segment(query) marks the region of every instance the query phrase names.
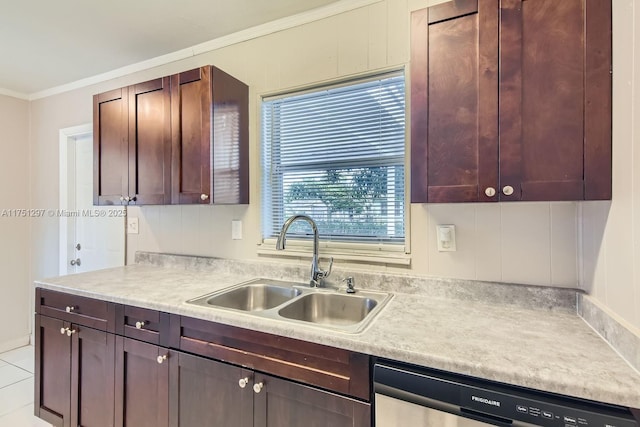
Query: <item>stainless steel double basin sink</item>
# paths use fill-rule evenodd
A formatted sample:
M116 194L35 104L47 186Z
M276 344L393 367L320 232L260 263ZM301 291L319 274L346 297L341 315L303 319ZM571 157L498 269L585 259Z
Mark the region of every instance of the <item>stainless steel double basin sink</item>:
M322 288L313 288L301 283L280 281L267 279L257 279L221 290L188 301L188 303L206 307L224 309L247 313L258 317L283 320L294 323L310 325L347 333L360 333L391 298L392 294L383 292L359 290L352 294L346 293L344 289Z

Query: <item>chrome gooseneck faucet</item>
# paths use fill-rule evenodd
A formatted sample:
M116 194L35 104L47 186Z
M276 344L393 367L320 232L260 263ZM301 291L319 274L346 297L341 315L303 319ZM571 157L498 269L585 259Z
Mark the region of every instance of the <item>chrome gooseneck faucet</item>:
M290 217L285 221L279 234L276 244L276 250L284 250L285 248L286 234L291 224L298 220L303 220L309 223L313 232L313 254L311 267L310 282L310 287L317 287L321 286L321 281L330 275L333 263L333 258L330 259L329 269L325 271L320 269L318 257L319 247L319 233L315 222L310 216L299 214Z

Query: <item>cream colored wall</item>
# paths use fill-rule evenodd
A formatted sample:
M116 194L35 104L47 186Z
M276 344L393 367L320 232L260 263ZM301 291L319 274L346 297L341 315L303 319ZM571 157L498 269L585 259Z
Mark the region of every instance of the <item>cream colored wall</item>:
M0 329L0 352L28 343L30 326L29 303L29 277L28 273L29 263L29 218L27 213L20 213L17 218L11 210L29 208L29 120L29 102L0 95L0 293L4 302L0 315L0 324L8 326Z
M581 284L606 309L640 336L640 116L640 40L638 36L640 29L640 5L631 1L613 1L613 100L613 197L611 202L591 202L583 204L580 219L583 239L581 247L582 259Z
M31 147L31 176L32 182L31 207L38 209L59 209L59 129L66 128L92 122L92 90L88 88L53 97L31 102L31 114L32 120L30 141ZM40 218L35 218L30 221L31 229L31 249L32 255L31 280L54 276L58 276L58 246L59 236L58 229L59 225L58 218L47 216Z
M136 250L144 250L239 258L256 257L256 245L260 242L259 175L259 102L259 96L362 73L391 68L409 67L409 10L422 7L427 3L390 0L332 18L258 39L211 54L212 62L247 82L251 88L251 154L252 170L251 207L145 207L129 211L140 218L140 236L129 236L129 260ZM563 286L577 286L577 242L576 203L527 203L514 205L414 205L411 209L411 224L412 272L451 277ZM433 237L437 223L452 223L457 226L458 253L438 253ZM244 241L230 240L232 219L243 220ZM375 270L394 267L375 266Z
M132 261L135 250L143 250L237 258L257 258L256 245L260 241L259 152L259 100L261 96L365 73L409 67L409 25L410 11L426 6L427 0L386 0L333 17L259 38L95 86L35 101L32 106L33 126L32 138L33 204L42 207L57 206L57 137L59 128L91 122L91 94L206 64L214 64L250 85L250 118L251 204L247 206L174 206L129 208L129 215L140 217L140 235L128 235L128 259ZM409 272L452 277L559 286L577 286L577 203L519 203L515 204L415 205L411 206L411 231L412 265ZM33 278L57 274L57 227L49 219L34 222L33 240L35 265L32 274ZM454 253L437 253L434 237L437 223L456 224L459 250ZM244 240L231 241L231 222L234 218L243 220ZM377 269L394 268L383 266L369 267Z
M472 279L559 286L577 286L577 267L576 244L577 240L576 203L523 203L519 204L412 205L411 212L412 273ZM129 208L129 214L140 218L140 235L128 235L129 262L133 260L134 251L138 250L237 258L254 258L260 238L260 220L258 207L243 207L172 206L168 207L155 207ZM456 225L458 251L454 253L438 253L434 237L436 224L452 224ZM231 221L235 219L242 219L245 239L241 241L231 240ZM380 270L407 271L403 268L377 265L366 268ZM363 265L353 265L355 269Z

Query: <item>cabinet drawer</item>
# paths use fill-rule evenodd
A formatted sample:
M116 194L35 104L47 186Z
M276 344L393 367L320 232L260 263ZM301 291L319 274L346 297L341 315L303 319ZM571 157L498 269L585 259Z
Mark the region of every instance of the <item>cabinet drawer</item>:
M113 332L115 321L115 311L114 304L105 301L59 292L38 288L36 290L36 312L40 314L63 320L104 331Z
M368 401L370 400L370 360L369 356L351 351L284 337L186 317L175 316L172 320L174 328L179 327L179 333L175 329L171 332L179 338L179 350L227 362L322 388Z
M131 338L158 345L168 346L168 333L170 315L164 312L132 306L122 305L116 306L116 333Z

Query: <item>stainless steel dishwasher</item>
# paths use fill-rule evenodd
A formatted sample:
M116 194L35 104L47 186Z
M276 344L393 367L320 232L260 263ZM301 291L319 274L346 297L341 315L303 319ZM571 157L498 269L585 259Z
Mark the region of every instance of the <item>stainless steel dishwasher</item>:
M629 408L607 405L498 383L395 362L378 361L374 367L375 409L376 427L470 427L495 425L500 426L591 427L640 427L640 423Z

